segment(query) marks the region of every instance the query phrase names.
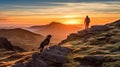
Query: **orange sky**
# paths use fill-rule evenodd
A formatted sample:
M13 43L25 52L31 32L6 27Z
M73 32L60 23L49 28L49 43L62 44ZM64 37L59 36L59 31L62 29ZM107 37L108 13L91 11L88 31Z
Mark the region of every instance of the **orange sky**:
M29 3L26 2L24 5L23 2L19 3L16 0L16 3L11 2L6 3L6 2L0 4L0 24L27 24L40 25L47 24L53 21L58 22L60 22L66 24L83 24L84 19L87 14L91 19L91 24L103 24L114 21L120 19L120 5L119 7L120 2L118 1L105 1L99 2L83 2L73 3L55 2L46 2L40 3L42 2L35 2L33 5L33 2Z
M1 21L1 24L29 24L38 25L36 24L42 25L47 24L53 21L60 22L64 24L83 24L84 18L85 17L71 17L73 16L69 17L64 17L64 16L60 18L50 18L36 17L32 16L34 17L30 16L32 17L7 17L7 19L5 19L1 20ZM91 24L93 25L94 24L103 24L114 21L119 19L119 17L96 17L90 16L91 20ZM4 23L2 23L2 22L6 22Z

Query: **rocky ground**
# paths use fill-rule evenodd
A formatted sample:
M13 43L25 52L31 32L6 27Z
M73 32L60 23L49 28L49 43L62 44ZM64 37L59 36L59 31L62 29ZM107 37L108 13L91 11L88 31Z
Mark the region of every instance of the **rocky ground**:
M3 39L0 40L0 67L120 67L120 20L119 20L112 23L104 25L97 25L93 26L89 29L86 31L87 30L78 31L78 33L73 33L69 35L67 39L63 40L59 45L52 46L48 49L46 49L42 52L36 51L32 51L26 52L22 50L18 47L16 46L12 46L12 45L8 40L3 38ZM11 48L8 48L8 46L11 46ZM12 49L14 48L15 50ZM8 43L5 43L6 42ZM4 46L5 45L7 46Z
M63 64L67 62L67 56L66 56L71 50L71 49L63 47L57 46L51 46L49 50L47 49L42 52L34 51L30 52L26 52L18 53L17 51L17 53L14 51L5 51L5 49L3 53L1 50L0 54L1 52L0 61L0 67L62 67Z
M84 31L80 31L77 33L72 33L72 34L68 36L68 38L63 41L61 42L63 43L60 43L62 46L71 48L73 51L69 53L69 55L67 56L69 60L67 64L66 62L63 66L64 67L120 67L120 20L114 22L109 24L103 25L92 26L88 31L82 30Z
M67 58L68 53L72 52L71 51L71 49L64 47L62 47L58 45L53 46L49 47L49 49L47 48L43 51L42 52L36 51L31 51L27 52L29 51L24 51L18 47L17 46L13 46L6 38L0 38L0 67L62 67L63 64L67 62L68 59Z

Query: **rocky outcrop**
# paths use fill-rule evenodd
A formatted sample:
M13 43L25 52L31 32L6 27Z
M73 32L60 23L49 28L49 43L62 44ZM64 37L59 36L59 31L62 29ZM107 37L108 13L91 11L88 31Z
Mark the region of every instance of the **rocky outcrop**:
M74 60L81 63L78 67L120 67L119 61L120 63L119 59L120 61L119 56L106 56L92 55L86 55L88 56L84 56L83 58L76 57L78 58L74 58Z
M1 48L9 50L14 50L14 48L10 42L11 41L9 41L5 38L4 37L0 37L0 48Z
M104 25L96 25L90 26L92 27L87 30L83 30L76 32L78 33L73 33L69 35L68 35L67 39L66 39L60 42L62 43L59 43L60 45L66 42L72 41L77 39L81 39L85 42L87 41L85 40L96 35L98 35L102 32L106 32L112 29L115 29L120 27L120 20L119 20L115 21L115 22ZM105 36L107 37L112 36L114 32L115 33L116 33L120 32L119 30L113 30L113 33L107 33ZM113 42L114 41L110 42L113 43ZM109 39L110 38L108 38L108 39Z
M14 46L14 50L20 52L24 52L27 51L22 48L18 46Z
M54 46L50 47L49 49L47 49L40 53L37 52L32 55L32 60L26 63L25 64L23 67L25 66L26 67L62 67L63 64L67 62L67 57L66 56L71 50L71 49L59 46ZM20 66L24 64L23 63L21 64L22 63L18 63L20 64L16 64L12 67L18 67L18 65Z
M9 39L2 37L0 37L0 47L1 49L5 49L9 51L12 50L10 51L15 51L24 52L25 50L17 46L13 46L10 41L7 40Z
M106 25L95 25L93 26L87 30L83 30L76 32L78 33L73 33L68 36L67 39L64 40L60 43L58 44L62 44L66 42L71 41L78 39L82 39L84 41L90 37L93 37L91 36L96 35L97 32L97 34L101 32L99 31L108 31L110 28Z
M87 30L77 31L79 32L71 34L67 37L68 38L64 40L59 44L62 45L73 45L71 46L69 47L74 49L73 50L69 55L71 56L68 56L69 60L68 63L66 63L65 67L71 67L69 66L78 67L120 67L120 53L119 55L120 49L120 20L116 21L115 22L104 25L95 25L90 28ZM81 47L85 47L88 49L83 49L83 51ZM89 46L90 48L90 49L88 48Z
M23 63L17 63L12 67L25 67L25 64Z
M112 23L106 24L108 26L114 26L120 28L120 20L118 20Z
M105 31L109 30L109 27L105 25L93 25L95 26L91 26L91 28L87 31L92 32L96 32Z
M80 64L81 63L79 67L101 67L101 65L102 65L104 60L104 56L94 56L90 55L92 56L89 55L84 57L80 59L79 60ZM77 58L74 59L77 60Z

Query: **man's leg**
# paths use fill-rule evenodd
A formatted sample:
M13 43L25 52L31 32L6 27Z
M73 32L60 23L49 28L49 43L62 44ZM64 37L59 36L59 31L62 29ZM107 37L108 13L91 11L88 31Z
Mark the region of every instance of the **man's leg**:
M87 23L86 26L86 31L89 27L89 23Z
M87 24L85 22L85 31L87 28Z

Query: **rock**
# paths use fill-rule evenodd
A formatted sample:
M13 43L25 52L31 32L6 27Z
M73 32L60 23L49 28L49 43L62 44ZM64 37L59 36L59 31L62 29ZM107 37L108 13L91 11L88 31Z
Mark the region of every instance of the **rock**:
M1 54L5 55L9 55L17 53L14 51L5 51L2 53Z
M110 26L113 26L120 27L120 20L118 20L112 23L106 25Z
M25 64L24 66L22 62L24 61L20 62L16 62L18 63L16 64L12 67L17 67L21 66L22 67L22 66L29 67L62 67L63 64L67 62L67 60L66 56L71 50L71 49L59 46L60 45L55 45L57 46L53 46L48 49L46 49L42 52L38 53L38 52L33 53L32 55L32 59L29 61L25 63ZM22 57L20 56L16 57L16 55L9 58L15 58L13 57L20 58Z
M71 41L77 39L81 39L82 38L84 43L85 42L86 42L88 38L92 37L93 36L97 33L101 31L106 31L110 29L107 25L95 25L93 26L87 30L83 30L76 32L78 33L73 33L68 36L67 39L63 40L60 44L62 44L66 42Z
M16 63L16 64L11 67L26 67L24 63Z
M20 52L24 52L27 51L22 48L18 46L14 46L14 50L16 50Z
M109 52L120 52L120 45L119 47L113 49Z
M80 60L79 58L81 65L80 63L80 67L85 67L86 65L90 67L100 67L102 64L104 60L104 56L95 56L89 55L84 57Z
M120 56L109 56L105 56L104 62L108 62L106 63L111 62L119 61L120 59L119 57L120 57Z
M97 51L90 52L89 55L93 55L102 54L109 54L109 52L102 50L95 50Z
M27 64L28 67L36 67L34 66L39 67L62 67L62 64L66 63L67 61L66 55L71 51L70 49L56 45L57 46L53 46L48 49L46 49L42 52L39 53L35 52L32 56L32 60L29 62Z
M88 32L84 30L80 31L77 32L79 37L81 37L85 36Z
M100 41L96 40L92 40L88 43L91 45L101 45L105 44L104 40Z
M109 33L109 32L105 34L105 37L110 37L115 34L113 33Z
M57 54L66 56L68 53L72 51L70 48L62 47L57 45L55 46L50 47L50 51L49 49L48 52L53 52Z
M35 52L35 53L32 54L32 58L33 60L40 59L40 53Z
M6 49L9 50L14 50L14 48L10 42L5 38L4 37L0 37L0 48Z
M82 58L80 57L75 57L74 60L76 62L81 62Z
M48 60L52 62L59 63L66 63L67 61L67 60L66 56L61 55L52 53L53 52L42 52L41 54L41 58L45 59L43 60Z
M35 59L37 60L32 60L25 65L28 67L47 67L48 66L47 63L46 63L43 61L39 59Z
M105 25L95 25L93 26L87 31L92 32L96 32L105 31L109 30L109 27Z
M86 65L82 65L80 66L77 67L92 67L94 66Z
M26 63L26 67L47 67L48 66L47 63L40 59L40 53L35 52L32 56L32 60Z
M99 38L95 38L99 41L99 40L102 41L106 39L107 38L103 37L97 37Z
M120 61L117 61L113 62L103 63L102 67L120 67Z
M78 35L77 33L71 33L68 37L67 35L67 39L61 41L58 45L62 45L62 44L67 42L70 41L74 40L80 37Z
M77 33L73 33L71 34L66 38L71 41L72 40L76 39L78 37Z
M9 51L15 51L24 52L25 50L24 49L17 46L13 46L10 41L7 40L9 39L2 37L0 37L0 48L5 49Z

